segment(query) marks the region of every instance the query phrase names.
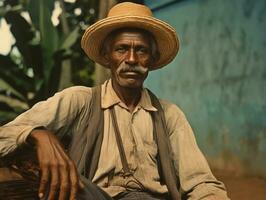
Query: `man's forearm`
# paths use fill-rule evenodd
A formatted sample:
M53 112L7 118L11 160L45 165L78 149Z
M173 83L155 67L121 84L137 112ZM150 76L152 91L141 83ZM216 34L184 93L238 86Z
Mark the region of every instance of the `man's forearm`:
M0 127L0 157L6 156L7 155L15 151L20 145L25 144L26 141L32 130L36 128L37 127L26 125L14 125L11 123L8 124L2 127Z

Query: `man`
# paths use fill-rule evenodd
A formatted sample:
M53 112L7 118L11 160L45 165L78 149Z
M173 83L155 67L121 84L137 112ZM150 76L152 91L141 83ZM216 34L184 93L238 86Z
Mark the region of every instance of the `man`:
M87 29L83 36L81 44L83 49L90 58L111 70L111 80L106 81L98 90L84 87L73 87L66 89L45 101L39 103L0 129L0 155L4 156L14 151L25 143L33 144L36 149L41 173L39 191L39 197L51 200L56 198L60 200L69 199L189 199L228 199L223 184L215 179L211 172L205 159L198 148L192 131L182 111L175 105L166 101L157 99L153 94L143 87L143 83L147 76L149 71L164 67L177 55L179 43L174 29L166 23L152 17L152 13L146 6L130 3L121 3L111 9L107 18L99 21ZM69 137L71 142L63 146L61 142Z

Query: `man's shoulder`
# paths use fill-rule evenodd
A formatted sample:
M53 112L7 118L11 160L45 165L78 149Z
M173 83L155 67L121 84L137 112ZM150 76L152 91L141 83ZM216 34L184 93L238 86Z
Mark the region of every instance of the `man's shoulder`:
M63 93L74 93L72 92L76 93L74 92L79 93L91 93L91 89L92 89L91 87L83 86L73 86L66 88L61 91Z
M183 112L179 106L175 103L169 101L165 99L161 98L156 95L150 90L147 88L144 89L147 91L149 91L149 95L152 100L152 96L155 96L159 101L166 116L166 117L174 115L179 115L179 114L183 115Z
M159 98L159 101L162 107L165 112L171 110L173 110L177 112L182 112L181 108L176 104L167 100Z
M165 121L166 119L166 125L169 131L170 135L176 130L178 126L182 126L182 124L187 123L187 120L185 115L181 108L177 105L176 104L163 99L159 99L159 100L164 111Z
M56 93L55 95L59 95L65 97L82 97L86 98L91 96L92 90L92 88L91 87L81 86L72 86L67 88L66 88Z
M74 104L78 104L80 105L85 104L90 101L92 95L92 89L91 87L81 86L72 86L70 87L69 87L57 92L53 97L49 98L50 99L53 101L57 101Z
M175 121L182 118L186 118L184 113L180 107L176 104L164 99L159 99L159 100L164 111L165 117L167 122L168 120L172 121Z

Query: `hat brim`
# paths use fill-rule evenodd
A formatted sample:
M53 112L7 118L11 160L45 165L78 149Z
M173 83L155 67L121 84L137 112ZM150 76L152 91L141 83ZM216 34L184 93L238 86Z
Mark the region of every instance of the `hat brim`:
M175 31L171 26L166 23L162 21L152 17L134 16L119 16L117 17L111 17L103 19L99 21L87 28L83 36L81 41L81 45L83 49L89 58L105 67L108 67L104 60L100 54L100 49L104 40L109 33L120 28L130 27L143 29L149 32L153 35L156 40L158 48L160 55L158 61L151 66L151 70L161 68L169 63L173 60L177 53L179 49L179 43L178 38Z

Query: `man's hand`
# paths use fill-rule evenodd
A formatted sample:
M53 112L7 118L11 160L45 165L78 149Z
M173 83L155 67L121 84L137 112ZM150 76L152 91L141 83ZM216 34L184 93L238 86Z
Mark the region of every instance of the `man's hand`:
M54 200L58 194L58 200L72 200L76 199L78 188L84 186L79 179L77 171L75 166L72 160L68 157L58 139L50 132L46 130L41 130L37 129L33 130L30 136L36 144L38 161L40 166L41 174L39 190L39 196L41 199L45 196L48 195L48 200ZM45 195L45 192L50 193Z

